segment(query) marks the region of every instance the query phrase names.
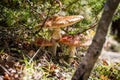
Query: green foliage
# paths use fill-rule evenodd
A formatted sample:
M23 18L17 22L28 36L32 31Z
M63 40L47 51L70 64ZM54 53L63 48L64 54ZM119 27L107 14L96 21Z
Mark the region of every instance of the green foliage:
M96 18L103 8L105 0L74 0L63 0L59 1L59 3L54 0L5 0L0 2L0 7L1 11L0 18L0 22L3 21L9 26L16 26L14 27L21 26L26 26L32 28L34 28L34 26L44 20L47 16L48 13L50 17L51 16L55 14L64 15L78 15L80 14L84 16L85 17L85 21L84 21L80 24L84 24L81 26L86 26L94 21L94 18ZM61 8L61 12L64 12L64 14L60 13L59 14ZM118 11L117 15L119 15L119 11L120 9L118 9ZM60 2L63 5L61 6L60 7ZM77 26L79 26L78 24Z
M120 64L117 64L114 66L103 65L102 63L102 65L98 64L98 65L94 67L96 68L94 68L90 78L90 80L94 79L101 80L103 78L106 80L119 80L120 78L120 70L117 68L115 67L120 65Z
M105 0L98 0L100 1L94 0L89 0L88 3L92 10L93 16L95 16L99 14L100 13L104 6Z
M77 15L81 14L85 16L90 16L89 17L91 16L91 18L95 16L98 11L98 14L100 10L103 6L103 1L105 0L100 0L99 2L95 0L90 1L92 0L87 1L81 0L77 1L79 0L66 0L61 1L62 5L62 7L59 6L60 2L59 4L57 3L53 0L31 0L33 1L27 0L28 1L24 0L4 0L6 1L1 1L0 4L0 8L2 9L1 11L2 13L0 15L0 21L4 21L7 25L8 26L15 26L15 27L23 25L23 26L32 27L32 28L38 23L44 20L45 16L46 18L48 13L50 17L51 16L59 13L61 15L63 14L58 12L61 10L59 9L63 9L61 11L65 13L65 15ZM88 22L88 21L87 17L85 17L86 21ZM85 22L83 22L83 24L88 24ZM92 16L93 14L94 16ZM4 26L6 26L5 24ZM96 5L93 5L94 4Z
M114 21L119 19L120 17L120 5L119 5L117 10L116 11L113 19Z

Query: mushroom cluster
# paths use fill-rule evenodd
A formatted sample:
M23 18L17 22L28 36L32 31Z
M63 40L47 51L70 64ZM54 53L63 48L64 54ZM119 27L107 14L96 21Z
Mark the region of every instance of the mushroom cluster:
M52 44L54 49L53 48L53 53L56 57L57 44L58 44L57 40L58 41L64 44L69 45L69 47L71 51L71 55L74 55L76 50L76 46L79 46L80 44L79 40L76 39L78 38L74 38L71 36L66 36L62 38L62 36L60 32L61 30L61 28L69 26L74 24L82 20L84 17L80 15L77 15L73 16L53 16L53 17L48 19L45 23L43 28L53 29L53 33L51 39L52 37L52 42L53 40L54 44ZM43 47L42 41L40 41L38 40L37 44L41 44ZM51 45L50 43L49 45Z

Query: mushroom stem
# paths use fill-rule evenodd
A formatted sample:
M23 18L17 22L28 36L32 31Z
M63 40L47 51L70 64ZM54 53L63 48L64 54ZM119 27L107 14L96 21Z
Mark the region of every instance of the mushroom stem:
M55 41L54 45L50 48L52 50L50 50L53 54L55 57L57 54L56 55L58 43Z
M54 43L55 43L52 48L53 49L51 49L53 54L54 54L55 57L57 53L56 54L57 51L58 43L55 41L58 40L61 38L60 30L62 29L59 28L58 28L54 29L54 31L52 37Z
M56 28L56 30L55 28L52 36L53 39L57 40L61 38L61 34L60 33L61 29L60 28Z
M68 51L69 49L69 57L68 61L69 63L73 62L76 51L76 47L74 46L69 46Z

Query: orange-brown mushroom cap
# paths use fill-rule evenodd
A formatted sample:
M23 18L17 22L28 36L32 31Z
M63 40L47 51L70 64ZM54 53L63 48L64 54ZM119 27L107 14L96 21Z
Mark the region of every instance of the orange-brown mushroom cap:
M54 16L46 21L45 26L47 28L59 28L68 26L76 23L82 20L84 17L79 15L74 15L76 16Z
M73 36L69 35L70 36L65 36L60 39L59 42L65 44L69 46L80 46L81 44L80 40L77 38Z
M54 43L45 39L41 38L35 38L35 42L34 43L35 45L44 47L47 46L53 46L54 44Z

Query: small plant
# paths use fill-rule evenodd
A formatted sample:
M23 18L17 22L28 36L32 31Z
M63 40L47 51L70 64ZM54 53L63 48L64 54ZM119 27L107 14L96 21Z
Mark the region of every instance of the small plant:
M119 66L119 64L114 64L116 65L115 66L110 66L101 64L102 65L99 64L95 66L92 73L90 78L88 79L91 80L95 80L93 79L102 80L120 80L120 70L119 69L115 67L116 66Z

